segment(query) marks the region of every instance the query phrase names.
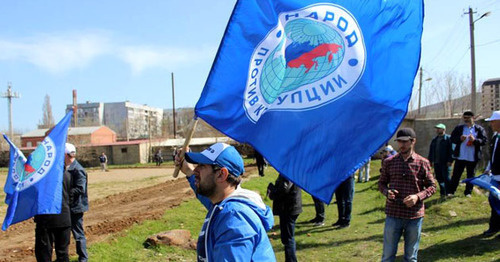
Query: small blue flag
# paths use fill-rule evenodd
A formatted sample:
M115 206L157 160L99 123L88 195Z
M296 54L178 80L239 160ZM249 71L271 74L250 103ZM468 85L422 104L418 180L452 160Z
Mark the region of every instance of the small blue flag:
M462 183L470 183L478 186L484 189L489 190L490 193L488 198L491 206L500 216L500 183L492 178L492 176L488 174L483 174L477 177L469 178L462 180Z
M393 135L406 114L414 80L419 65L423 16L423 0L386 1L382 0L341 1L293 0L247 0L237 2L203 91L195 109L196 114L218 130L240 142L251 144L282 174L308 192L325 202L329 203L336 188L341 182L351 175Z
M8 206L6 215L1 229L5 231L10 225L26 220L38 214L58 214L61 212L62 196L62 183L64 168L65 145L67 138L67 132L72 113L71 111L52 129L50 133L27 158L23 154L8 138L5 134L3 136L10 145L10 155L9 170L4 189L6 196L5 202Z

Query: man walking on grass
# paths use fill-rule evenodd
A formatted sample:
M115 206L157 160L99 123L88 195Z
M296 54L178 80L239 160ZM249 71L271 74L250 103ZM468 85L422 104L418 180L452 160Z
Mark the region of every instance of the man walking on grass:
M436 188L432 174L429 161L421 156L414 152L416 137L414 130L410 128L403 128L397 132L396 139L399 149L399 153L384 160L382 164L381 175L378 183L379 191L387 197L385 210L386 214L385 224L382 261L394 261L396 256L399 239L404 235L404 261L417 261L421 230L425 209L423 201L431 196L435 193Z

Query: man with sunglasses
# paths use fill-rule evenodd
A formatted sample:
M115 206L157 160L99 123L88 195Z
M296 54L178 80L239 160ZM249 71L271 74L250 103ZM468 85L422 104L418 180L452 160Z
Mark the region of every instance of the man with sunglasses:
M176 155L176 165L181 166L181 170L186 176L197 197L208 210L207 214L198 239L197 249L198 261L275 261L275 255L266 232L271 229L274 223L274 218L271 209L264 204L260 195L252 191L241 188L240 184L244 170L243 160L234 147L223 143L216 143L200 153L193 153L189 152L185 154L185 161ZM192 164L196 164L195 168Z
M466 168L467 178L473 178L475 175L475 168L482 155L481 147L487 143L486 133L483 127L474 123L474 113L470 111L464 112L462 117L464 124L455 127L451 134L451 142L455 144L454 155L456 159L450 184L449 195L454 195L457 188L464 169ZM473 185L467 182L464 194L466 197L470 197L473 189Z
M399 153L393 156L386 158L382 163L381 175L378 184L379 190L387 197L385 210L386 216L384 231L384 239L382 261L394 261L397 251L397 246L402 234L404 237L405 242L404 251L404 261L417 261L421 230L425 209L423 201L433 195L436 191L436 186L432 175L429 161L415 152L416 135L413 129L409 128L402 128L397 132L396 139L399 149Z

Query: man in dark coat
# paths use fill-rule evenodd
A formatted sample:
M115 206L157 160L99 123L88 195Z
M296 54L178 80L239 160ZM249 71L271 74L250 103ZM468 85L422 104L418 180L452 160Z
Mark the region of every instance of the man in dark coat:
M500 187L500 111L494 111L491 117L485 120L489 121L492 129L495 133L492 138L491 151L491 156L489 164L486 170L486 173L490 173L495 184ZM489 200L491 211L491 215L489 224L489 228L483 234L486 236L490 236L494 235L500 231L500 215L499 211L498 206L500 206L500 200L495 198L490 193ZM497 205L497 208L493 207Z
M431 165L434 169L435 176L439 184L440 188L440 196L445 197L450 186L450 173L453 160L453 152L451 140L450 135L445 134L446 128L444 124L441 123L435 126L437 135L432 141L430 146L428 159Z
M464 124L456 126L451 135L451 140L455 147L454 151L455 163L452 177L448 194L453 195L457 188L464 169L466 168L467 178L471 178L475 176L475 168L482 155L481 146L485 145L487 142L486 134L484 128L474 123L474 113L470 111L463 112L463 118ZM473 188L473 184L467 183L464 193L465 197L471 197L471 193Z
M88 205L87 184L87 174L85 170L75 158L76 154L76 149L74 145L66 143L66 149L65 162L67 171L71 174L70 211L71 209L71 228L76 244L76 250L79 257L77 261L81 262L88 261L88 255L86 245L86 238L84 233L83 220L83 213L89 209Z
M281 241L285 248L285 262L293 262L297 261L296 254L296 245L294 237L295 223L300 213L302 213L302 208L301 189L293 183L280 174L275 183L275 185L271 184L269 185L268 190L269 197L273 200L273 211L274 215L278 215L280 221Z
M52 261L52 257L53 247L55 250L57 262L69 262L68 248L70 241L71 231L71 222L69 202L69 198L71 178L69 172L65 171L63 175L62 199L61 210L61 214L41 215L36 215L34 219L36 224L35 233L35 254L37 262L48 262Z

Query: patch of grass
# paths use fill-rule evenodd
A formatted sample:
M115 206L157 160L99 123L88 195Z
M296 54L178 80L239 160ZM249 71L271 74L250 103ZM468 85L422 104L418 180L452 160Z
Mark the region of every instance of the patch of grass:
M383 237L385 197L378 192L377 181L381 161L372 161L371 167L372 181L365 183L356 183L351 227L337 230L330 226L337 220L337 209L335 203L326 207L327 224L322 227L314 227L306 222L315 215L313 200L308 194L303 193L303 213L299 216L296 227L297 256L300 261L377 261L381 258ZM490 210L486 195L473 194L473 198L457 197L441 200L438 193L426 201L426 216L424 220L418 261L498 261L500 257L500 237L481 238L481 234L488 226ZM91 258L96 261L196 261L196 251L170 247L145 249L142 244L148 236L163 231L182 228L189 230L196 240L207 211L203 207L197 200L193 199L165 212L165 216L160 220L146 222L114 236L103 242L94 244L89 247ZM268 183L276 179L277 173L268 169L265 177L256 177L244 182L243 187L258 191L263 196ZM284 250L279 238L279 228L275 227L269 234L278 261L284 261ZM403 253L402 239L399 245L397 261L401 261ZM267 205L272 205L272 201L265 199ZM280 223L276 216L275 224ZM463 192L463 186L458 191Z

